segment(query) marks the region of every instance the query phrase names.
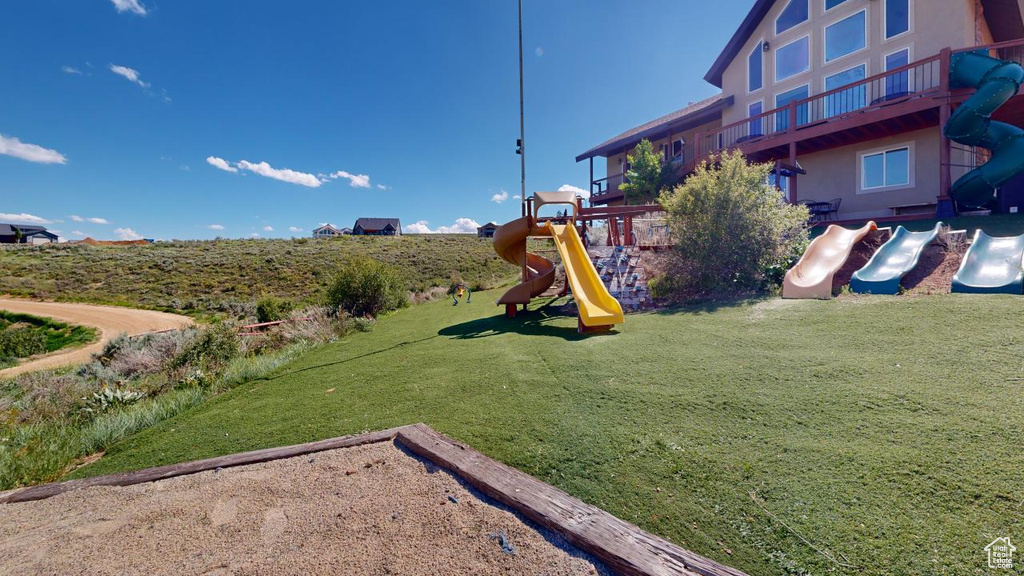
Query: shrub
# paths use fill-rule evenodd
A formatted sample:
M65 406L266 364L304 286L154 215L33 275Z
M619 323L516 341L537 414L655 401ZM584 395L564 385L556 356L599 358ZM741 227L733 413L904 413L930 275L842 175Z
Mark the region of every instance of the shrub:
M705 295L712 292L732 293L766 289L772 282L781 281L777 270L788 268L788 262L807 241L807 208L787 203L779 190L767 183L771 164L749 164L739 151L723 153L716 166L705 162L681 185L661 196L660 201L665 209L675 243L668 273L673 276L671 286L677 294Z
M636 145L633 153L627 155L630 168L626 173L626 181L620 185L628 204L646 204L654 201L663 187L670 185L675 181L674 166L669 163L663 163L663 156L654 150L652 143L648 139L644 139Z
M327 291L327 303L333 310L340 310L357 317L374 316L403 307L408 305L407 283L398 270L377 260L366 258L358 258L342 266L332 281Z
M0 330L0 358L24 358L47 351L46 340L46 335L43 331L27 327Z
M277 321L286 319L295 306L291 301L281 298L273 296L267 296L258 301L256 307L257 321L261 323Z
M231 328L222 324L199 330L197 330L192 340L185 345L181 351L171 362L171 368L190 367L194 368L211 367L215 368L224 365L237 355L239 351L237 336Z

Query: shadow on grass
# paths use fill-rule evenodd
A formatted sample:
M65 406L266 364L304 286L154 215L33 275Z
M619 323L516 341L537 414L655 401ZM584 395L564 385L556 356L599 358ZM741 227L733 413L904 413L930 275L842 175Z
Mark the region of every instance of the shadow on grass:
M267 378L263 378L260 380L275 380L283 377L301 373L345 364L351 362L391 351L402 347L416 344L436 338L439 335L433 335L416 340L400 342L388 347L358 355L341 360L319 364L285 372L278 373L271 377Z
M469 321L438 330L438 335L458 339L477 339L507 333L514 333L533 336L555 337L570 341L577 341L597 336L617 334L616 330L583 334L578 333L575 327L558 326L553 322L567 318L576 318L575 313L570 313L565 305L555 305L561 298L555 298L547 301L536 308L519 312L515 318L507 318L503 314Z
M718 297L704 297L684 302L671 303L652 311L657 314L670 316L689 314L710 314L724 309L756 304L771 299L780 297L776 295L756 294L729 295Z

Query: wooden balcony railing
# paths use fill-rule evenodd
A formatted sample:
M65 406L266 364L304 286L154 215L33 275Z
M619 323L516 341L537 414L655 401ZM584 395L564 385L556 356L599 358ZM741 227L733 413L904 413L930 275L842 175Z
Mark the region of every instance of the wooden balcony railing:
M591 198L595 199L612 194L617 193L621 184L628 181L624 172L615 174L612 174L603 178L593 180L591 184ZM668 162L681 170L695 161L696 146L696 142L689 142L681 149L680 153L670 158Z

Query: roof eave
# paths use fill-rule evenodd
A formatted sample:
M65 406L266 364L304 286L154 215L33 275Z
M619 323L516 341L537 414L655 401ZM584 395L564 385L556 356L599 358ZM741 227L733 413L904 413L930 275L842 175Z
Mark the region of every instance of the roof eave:
M751 9L705 76L704 80L721 89L723 75L725 70L769 11L775 0L757 0Z
M576 157L576 163L595 157L604 156L631 147L645 138L662 134L666 127L671 127L675 129L682 129L703 124L713 119L716 115L720 116L720 112L733 104L734 97L730 95L722 98L706 107L689 115L669 121L663 124L652 127L633 135L610 142L592 149Z

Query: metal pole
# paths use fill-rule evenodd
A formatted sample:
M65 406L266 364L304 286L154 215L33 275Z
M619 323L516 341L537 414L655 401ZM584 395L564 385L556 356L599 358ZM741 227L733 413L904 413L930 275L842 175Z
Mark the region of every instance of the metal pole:
M525 153L526 149L525 142L524 97L523 49L523 1L519 0L518 5L519 29L518 28L519 40L519 92L520 108L521 174L521 201L524 216L526 209L526 186Z

